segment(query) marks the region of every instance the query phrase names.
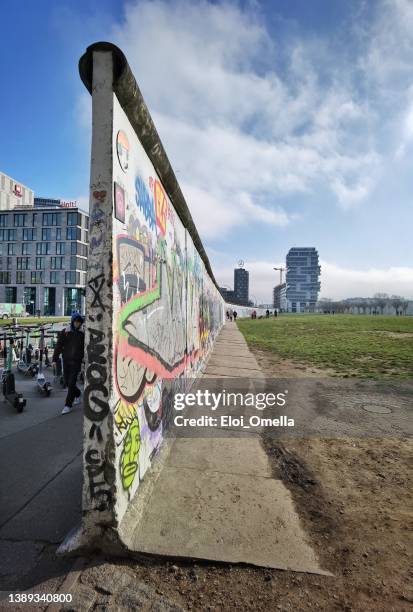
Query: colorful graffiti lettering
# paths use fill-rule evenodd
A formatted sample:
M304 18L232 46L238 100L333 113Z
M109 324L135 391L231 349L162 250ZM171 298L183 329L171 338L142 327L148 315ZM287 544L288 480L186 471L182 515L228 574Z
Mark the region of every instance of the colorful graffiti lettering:
M156 223L154 206L153 197L148 191L141 177L137 176L135 180L135 195L136 203L138 207L142 212L144 216L146 222L149 226L152 231L155 227Z

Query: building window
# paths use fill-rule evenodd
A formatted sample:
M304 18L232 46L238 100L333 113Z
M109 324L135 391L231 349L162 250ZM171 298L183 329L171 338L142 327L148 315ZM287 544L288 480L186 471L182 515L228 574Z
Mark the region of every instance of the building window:
M23 229L23 241L31 241L36 240L36 229L31 228L29 229Z
M15 243L9 243L8 246L8 255L16 255L17 253L17 244Z
M50 273L50 283L53 284L59 284L60 282L60 272L52 271Z
M37 222L37 213L33 213L32 220L32 226L35 227Z
M56 240L61 240L62 238L62 232L60 227L59 227L57 228L56 229Z
M9 284L11 281L11 272L0 271L0 284Z
M25 284L25 271L19 271L19 269L16 273L16 283L19 284Z
M81 231L80 228L76 227L67 227L66 239L69 240L80 240L80 235Z
M6 214L0 214L0 227L7 227L8 223L8 215Z
M45 269L45 258L43 257L36 257L36 270L41 270Z
M16 213L18 214L14 214L14 226L17 227L24 227L26 224L27 214L23 213Z
M68 272L65 272L65 284L80 284L80 273L72 271Z
M42 231L42 239L43 241L47 241L51 240L52 236L51 235L51 228L43 228Z
M22 255L29 255L30 253L30 245L26 243L22 243Z
M67 225L70 226L77 226L79 223L79 216L77 212L72 211L67 213Z
M41 271L35 271L37 272L32 271L31 274L31 284L41 284L43 281L43 272Z
M56 254L59 255L64 255L65 253L65 243L61 242L62 243L56 243Z
M12 264L13 258L11 257L7 257L7 269L10 270L12 269Z
M48 242L43 242L41 243L37 243L36 248L36 254L39 255L49 255L50 253L50 243Z
M61 213L43 213L43 218L42 222L43 226L48 226L53 225L51 226L61 225Z
M29 268L30 258L28 257L17 257L17 270L28 270Z
M52 257L51 260L51 269L55 269L60 270L64 269L64 258L62 257Z
M5 290L5 297L6 303L11 303L15 304L17 301L17 287L6 287Z
M16 235L17 237L16 230L14 229L8 229L10 230L4 229L0 229L0 240L3 241L12 241L16 240Z
M79 257L73 256L72 256L70 260L70 269L73 270L79 270L86 271L86 259L83 259Z

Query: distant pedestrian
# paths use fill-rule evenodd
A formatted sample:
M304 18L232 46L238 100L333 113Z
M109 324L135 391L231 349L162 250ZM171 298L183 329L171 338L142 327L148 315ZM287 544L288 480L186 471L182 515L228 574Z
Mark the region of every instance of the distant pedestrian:
M59 335L53 354L52 361L55 367L61 354L63 361L63 373L65 385L68 389L65 405L62 411L62 415L71 412L73 404L80 403L81 392L77 386L77 378L81 370L82 362L84 358L84 334L82 327L84 320L82 316L78 313L73 313L70 325L65 328Z
M270 314L270 312L268 308L266 311L266 318L269 318Z
M238 314L237 311L234 310L233 313L234 321L235 323Z

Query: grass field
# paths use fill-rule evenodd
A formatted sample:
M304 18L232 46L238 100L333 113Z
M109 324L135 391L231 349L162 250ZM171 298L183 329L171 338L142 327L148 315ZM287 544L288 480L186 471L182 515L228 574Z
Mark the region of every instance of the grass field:
M413 378L413 317L402 317L342 315L282 315L276 318L264 319L242 319L237 322L248 343L252 346L275 353L280 356L321 368L331 368L342 376L353 376L365 378Z

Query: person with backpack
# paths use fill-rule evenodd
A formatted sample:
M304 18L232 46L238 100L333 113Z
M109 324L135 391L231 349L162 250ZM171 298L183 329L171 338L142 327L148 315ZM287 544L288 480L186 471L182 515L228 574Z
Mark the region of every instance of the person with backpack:
M63 407L62 414L66 414L72 411L73 404L79 404L80 400L81 392L76 383L79 375L84 357L84 332L82 328L84 320L82 316L78 313L74 313L71 318L71 324L60 332L53 354L52 361L55 368L60 355L62 355L63 365L63 373L65 385L67 386L67 394L64 409Z

